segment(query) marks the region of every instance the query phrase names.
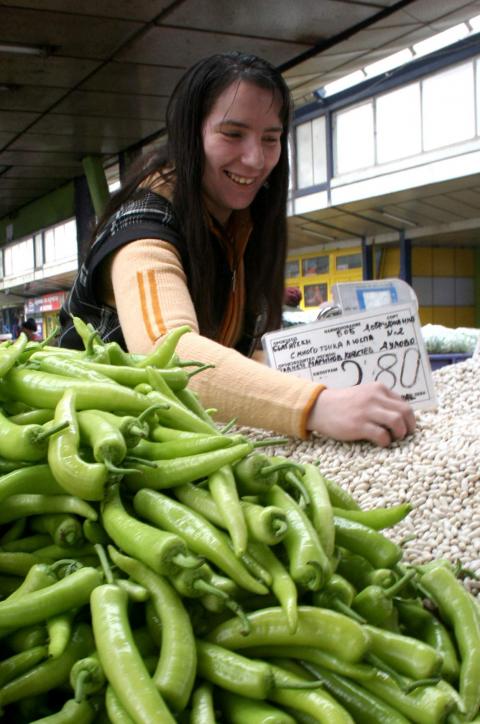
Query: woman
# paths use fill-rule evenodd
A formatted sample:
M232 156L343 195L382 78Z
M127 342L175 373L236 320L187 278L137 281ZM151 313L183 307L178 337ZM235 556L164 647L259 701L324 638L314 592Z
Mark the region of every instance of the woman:
M146 353L157 345L167 330L187 323L193 331L183 336L178 347L179 356L215 365L191 380L205 406L217 408L219 420L238 418L238 423L303 437L311 430L343 440L367 439L383 446L412 432L416 423L411 408L379 383L338 391L270 369L247 357L253 354L262 333L281 327L286 247L286 206L288 183L288 132L291 110L289 91L282 77L271 64L254 56L234 52L212 56L197 63L185 74L173 92L167 111L168 146L138 165L106 211L61 316L64 327L61 343L65 346L81 346L71 326L70 313L90 321L105 340L118 340L131 352Z

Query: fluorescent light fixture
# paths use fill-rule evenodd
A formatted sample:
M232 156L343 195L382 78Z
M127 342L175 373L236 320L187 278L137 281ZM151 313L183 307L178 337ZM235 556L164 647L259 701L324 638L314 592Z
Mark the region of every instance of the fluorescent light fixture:
M468 20L468 24L471 28L473 33L480 32L480 15L478 15Z
M401 66L413 58L413 53L408 47L402 50L388 56L380 60L365 66L364 71L369 78L386 72Z
M417 43L412 46L413 51L416 57L423 56L452 44L469 35L469 29L465 22L457 25Z
M321 96L326 97L340 92L365 80L366 76L363 70L358 70L341 78L325 85L322 90Z
M417 226L417 223L415 222L398 215L383 211L379 212L384 216L404 224L409 225L415 227Z
M0 45L0 53L5 53L29 55L42 56L46 56L51 52L51 48L47 46L24 45L22 44L1 42Z
M313 230L307 229L301 226L301 230L306 234L311 236L318 237L324 239L328 241L334 241L337 239L333 236L329 235Z

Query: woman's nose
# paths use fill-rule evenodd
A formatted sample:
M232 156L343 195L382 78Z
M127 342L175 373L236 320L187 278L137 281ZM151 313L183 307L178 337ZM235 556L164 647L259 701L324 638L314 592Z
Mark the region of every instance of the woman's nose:
M242 161L245 165L257 170L262 169L264 164L264 155L262 145L261 143L255 140L251 140L244 144L242 155Z

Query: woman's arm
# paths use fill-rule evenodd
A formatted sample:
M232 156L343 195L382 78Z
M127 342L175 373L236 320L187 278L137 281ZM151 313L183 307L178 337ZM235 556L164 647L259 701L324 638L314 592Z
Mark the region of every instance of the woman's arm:
M170 244L153 240L144 240L129 244L116 253L111 265L111 276L117 311L127 346L132 351L144 354L157 345L167 330L185 324L191 327L192 333L183 336L177 349L181 357L200 360L216 366L191 379L191 385L198 393L204 405L218 409L218 419L225 420L237 417L239 424L271 430L304 438L309 430L340 440L368 440L383 446L412 432L415 427L415 418L411 406L378 382L344 389L326 389L321 385L271 369L200 335L194 309L188 290L185 275L178 254Z

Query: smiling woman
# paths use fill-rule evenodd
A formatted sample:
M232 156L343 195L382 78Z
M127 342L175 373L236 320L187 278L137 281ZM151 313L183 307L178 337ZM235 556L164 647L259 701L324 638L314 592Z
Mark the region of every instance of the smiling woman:
M347 391L325 390L322 385L277 372L251 359L263 333L281 327L286 247L286 206L288 186L288 135L291 110L290 94L281 74L267 61L235 51L205 58L188 70L175 88L167 109L167 147L139 160L120 191L112 199L95 232L93 242L61 314L63 329L61 344L80 348L81 342L72 325L71 313L93 324L105 341L115 340L131 352L144 353L151 351L168 331L186 324L192 331L182 336L178 346L180 357L204 361L211 368L192 379L192 387L198 391L205 406L216 408L221 421L237 417L238 423L304 437L311 429L343 439L367 438L383 445L414 430L413 412L400 398L376 383Z

